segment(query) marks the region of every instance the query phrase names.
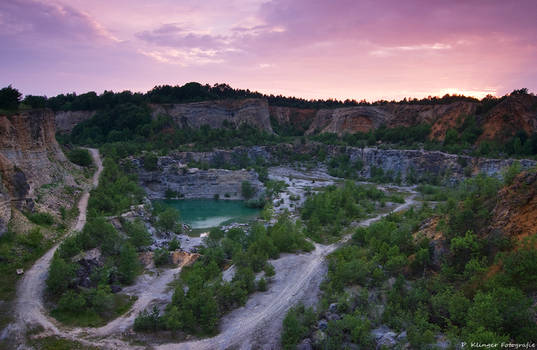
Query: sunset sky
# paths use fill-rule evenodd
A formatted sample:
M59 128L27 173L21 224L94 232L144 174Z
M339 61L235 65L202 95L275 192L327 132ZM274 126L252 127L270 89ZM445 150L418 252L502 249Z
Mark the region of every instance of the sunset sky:
M499 95L524 87L537 92L537 0L400 1L314 0L145 0L0 0L0 86L11 84L26 94L54 95L63 92L78 92L113 90L146 91L159 84L181 85L192 80L202 83L227 83L234 87L308 98L395 99L459 93L481 97L488 94Z

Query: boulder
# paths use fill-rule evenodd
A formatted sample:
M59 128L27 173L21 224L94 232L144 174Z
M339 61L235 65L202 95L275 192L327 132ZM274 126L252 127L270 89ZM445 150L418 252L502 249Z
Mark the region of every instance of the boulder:
M397 334L388 327L384 325L377 328L372 330L371 333L377 345L377 348L385 347L390 348L397 344L396 338Z
M328 327L328 321L326 319L322 319L318 321L318 328L321 330L326 330Z
M296 349L299 350L313 350L312 342L311 339L307 338L301 342L301 343L297 345Z

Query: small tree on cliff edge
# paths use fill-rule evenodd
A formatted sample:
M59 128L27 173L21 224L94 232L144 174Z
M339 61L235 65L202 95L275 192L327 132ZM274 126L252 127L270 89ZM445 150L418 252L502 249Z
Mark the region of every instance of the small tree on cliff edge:
M18 107L22 94L18 90L13 88L9 84L9 86L4 88L0 90L0 109L10 110L14 110L18 109Z

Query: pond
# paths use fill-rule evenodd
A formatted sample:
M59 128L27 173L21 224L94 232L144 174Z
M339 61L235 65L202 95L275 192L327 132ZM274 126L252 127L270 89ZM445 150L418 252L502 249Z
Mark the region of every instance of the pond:
M158 201L165 205L178 209L180 213L182 222L191 226L193 230L200 230L215 227L233 222L247 222L255 218L259 215L260 209L249 208L245 206L243 201L237 200L223 200L201 199L188 199L184 200L164 200Z

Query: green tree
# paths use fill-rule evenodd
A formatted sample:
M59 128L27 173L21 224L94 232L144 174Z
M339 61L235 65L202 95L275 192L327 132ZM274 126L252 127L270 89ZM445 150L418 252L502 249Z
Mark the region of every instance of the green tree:
M251 199L255 194L256 190L254 186L248 181L243 181L241 185L241 192L243 197L248 200L249 199Z
M123 224L123 228L126 232L132 245L138 249L148 246L153 242L151 235L146 228L143 221L138 217L134 222L130 222L126 221Z
M120 277L121 282L125 284L132 284L135 278L140 270L140 263L137 256L135 248L130 243L124 243L121 249L118 266L118 270Z
M49 274L46 282L48 290L53 294L60 295L66 290L72 282L76 275L76 265L68 263L60 257L55 255L53 259L49 270Z
M158 159L156 155L152 153L148 153L144 155L143 160L144 169L148 171L152 171L157 170L158 166Z
M178 210L174 208L168 207L162 212L158 215L157 227L161 230L165 232L172 232L176 230L178 223L180 219L180 214Z
M514 161L513 163L502 172L503 177L505 185L510 185L513 183L514 179L522 170L521 165L519 161Z
M81 295L71 290L64 293L58 302L58 309L69 312L74 313L79 312L85 307L86 303L85 298Z
M9 85L10 86L0 89L0 109L11 110L17 110L22 94L16 89Z
M92 157L87 149L80 148L76 148L67 153L68 159L72 162L78 165L86 167L91 166L93 163Z

